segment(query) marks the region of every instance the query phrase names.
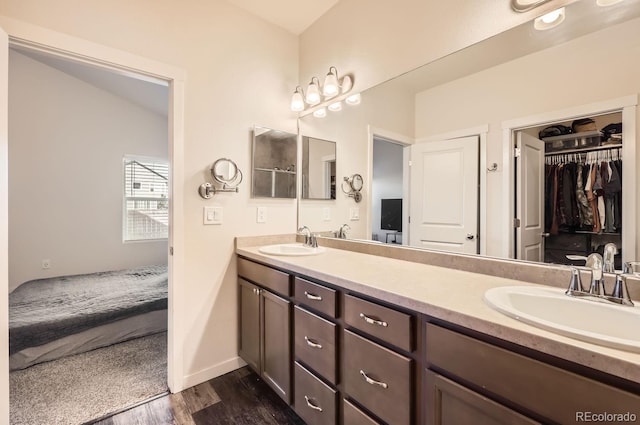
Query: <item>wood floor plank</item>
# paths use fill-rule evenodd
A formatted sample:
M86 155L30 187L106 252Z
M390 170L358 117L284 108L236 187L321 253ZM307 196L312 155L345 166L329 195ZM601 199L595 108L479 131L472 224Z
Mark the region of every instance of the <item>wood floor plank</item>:
M191 415L220 401L220 398L212 386L210 382L206 382L187 389L181 392L182 397Z

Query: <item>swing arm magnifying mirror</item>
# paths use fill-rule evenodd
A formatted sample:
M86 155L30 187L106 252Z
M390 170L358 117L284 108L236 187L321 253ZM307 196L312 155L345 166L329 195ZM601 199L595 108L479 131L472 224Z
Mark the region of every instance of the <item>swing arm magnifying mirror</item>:
M360 191L363 187L363 177L359 174L355 174L349 177L344 177L344 180L341 186L342 191L349 196L354 198L355 202L358 203L362 200L362 195ZM345 190L345 181L347 184L347 190Z
M215 194L221 192L238 192L238 187L242 180L243 176L241 171L233 160L225 158L220 158L213 163L210 171L213 178L216 182L223 186L219 189L214 187L211 183L206 182L199 186L199 193L202 198L209 199Z

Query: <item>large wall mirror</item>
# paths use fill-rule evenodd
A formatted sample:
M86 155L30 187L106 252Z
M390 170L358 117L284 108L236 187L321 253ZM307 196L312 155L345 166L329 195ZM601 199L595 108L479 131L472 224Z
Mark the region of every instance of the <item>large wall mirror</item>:
M296 198L297 166L297 135L282 131L263 127L255 126L253 132L252 185L252 197L283 198Z
M336 199L336 143L329 141L306 136L302 136L302 199Z
M626 261L635 259L639 238L636 194L628 192L638 184L635 122L640 119L636 106L640 85L640 45L640 0L628 0L606 7L598 6L595 1L581 0L566 6L565 20L560 26L544 31L535 30L532 21L362 92L362 104L332 113L321 119L308 115L299 119L300 133L327 140L336 140L340 161L336 177L358 172L364 177L363 201L355 212L353 202L338 191L330 220L323 219L323 205L299 202L299 225L309 225L314 231L336 230L342 223L350 223L352 238L409 245L423 248L543 261L545 254L522 256L524 236L516 231L518 188L521 201L532 188L526 174L518 176L527 163L517 163L512 147L525 132L537 138L540 129L552 124L571 124L573 120L586 116L595 119L598 131L615 121L625 123L621 152L627 172L623 184L624 225L620 233ZM382 199L393 199L401 204L402 223L386 229L382 222ZM417 223L437 224L437 231L448 236L455 234L456 242L442 242L439 235L418 233ZM600 248L599 244L612 238L577 237L586 252ZM542 141L541 168L535 171L544 175L545 146L554 144ZM385 172L394 176L393 192L383 178ZM394 160L393 170L377 171L378 163L383 168ZM543 226L535 237L544 239L545 230ZM387 237L388 232L399 233L397 227L402 229L402 235ZM383 158L377 156L376 151L385 152ZM446 205L433 199L446 199Z

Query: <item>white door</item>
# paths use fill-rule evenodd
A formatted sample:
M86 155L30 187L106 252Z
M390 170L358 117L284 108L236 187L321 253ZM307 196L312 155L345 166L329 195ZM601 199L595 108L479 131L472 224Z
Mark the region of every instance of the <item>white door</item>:
M416 247L473 254L478 253L478 174L479 138L475 136L417 144L411 146L410 197L410 224L409 245Z
M0 293L4 294L0 298L0 403L0 423L9 423L9 377L8 373L9 367L8 355L9 351L8 322L8 202L8 35L0 27Z
M516 217L520 220L520 224L516 229L516 258L526 260L540 262L544 262L544 142L523 132L517 132L517 146L520 150L520 155L516 159L517 177L516 188Z

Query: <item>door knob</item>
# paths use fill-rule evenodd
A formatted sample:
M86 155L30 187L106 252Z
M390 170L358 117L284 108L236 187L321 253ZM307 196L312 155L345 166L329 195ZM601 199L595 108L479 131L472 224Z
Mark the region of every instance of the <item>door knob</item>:
M540 235L544 238L550 237L550 233L543 233Z
M475 237L475 235L471 234L467 234L466 239L469 240L473 240Z

